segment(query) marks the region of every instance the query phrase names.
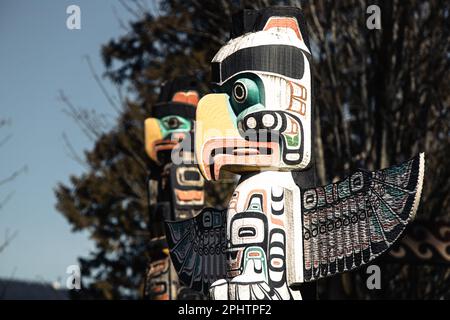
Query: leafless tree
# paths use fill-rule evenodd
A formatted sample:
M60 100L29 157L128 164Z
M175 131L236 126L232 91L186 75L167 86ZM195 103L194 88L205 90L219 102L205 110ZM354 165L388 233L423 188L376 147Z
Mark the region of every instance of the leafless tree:
M12 232L7 229L3 240L0 240L0 253L4 251L7 246L11 243L18 233L17 231ZM27 166L25 166L15 171L8 176L0 180L0 187L2 187L8 183L16 179L19 175L27 170ZM2 197L0 201L0 212L10 200L15 192L9 192L6 196ZM7 135L0 139L0 147L4 146L11 138L12 136L11 134L7 134ZM5 127L9 126L11 122L6 119L0 118L0 129L4 129Z

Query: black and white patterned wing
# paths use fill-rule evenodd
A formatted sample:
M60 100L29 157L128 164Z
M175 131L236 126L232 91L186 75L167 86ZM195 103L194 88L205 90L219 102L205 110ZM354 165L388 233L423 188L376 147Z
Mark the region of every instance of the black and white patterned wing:
M207 294L210 286L214 281L225 277L226 273L225 267L226 263L225 248L226 250L226 211L221 211L209 208L202 210L196 217L182 221L166 222L166 236L171 258L180 280L183 284L192 289Z
M400 235L410 220L414 217L420 200L424 171L424 154L422 153L414 158L400 165L373 172L359 171L342 181L335 183L302 191L303 249L303 281L311 281L356 268L371 261L390 247Z

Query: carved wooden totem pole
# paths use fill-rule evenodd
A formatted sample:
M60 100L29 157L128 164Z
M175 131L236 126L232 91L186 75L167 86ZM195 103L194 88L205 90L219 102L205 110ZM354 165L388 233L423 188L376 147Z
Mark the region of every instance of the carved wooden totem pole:
M158 165L158 169L148 181L149 199L153 198L156 202L149 201L151 220L151 233L153 238L150 244L151 262L146 276L145 297L160 300L189 298L194 299L201 298L200 294L181 286L169 258L164 232L163 221L184 219L193 217L195 213L204 206L204 180L193 161L192 132L199 95L190 79L186 78L179 78L164 84L161 91L158 103L152 107L152 117L145 120L145 146L147 154ZM156 187L152 181L156 181Z
M420 155L400 165L372 172L359 170L342 181L324 186L316 186L314 179L313 140L313 111L311 63L311 51L301 9L289 7L274 7L257 11L245 10L234 17L231 40L221 48L212 61L212 74L217 93L204 96L198 104L196 116L196 157L203 176L211 180L219 179L222 170L242 175L225 212L207 208L196 217L183 221L166 223L166 232L172 261L181 281L195 290L210 294L212 299L301 299L301 293L295 288L300 284L354 269L370 262L391 246L414 216L419 203L424 171L424 154Z

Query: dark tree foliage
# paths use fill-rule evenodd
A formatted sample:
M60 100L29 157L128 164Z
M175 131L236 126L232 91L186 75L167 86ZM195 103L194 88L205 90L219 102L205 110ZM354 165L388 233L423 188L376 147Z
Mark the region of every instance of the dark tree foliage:
M418 219L448 219L450 210L449 103L448 84L449 80L449 4L441 1L391 1L324 0L307 2L304 6L312 46L316 121L316 165L320 184L345 176L356 167L375 169L401 162L422 151L426 151L426 170L424 190ZM96 245L96 250L80 260L86 290L92 298L138 298L146 265L149 236L148 226L151 221L147 211L145 182L148 170L157 170L143 152L143 122L158 94L158 88L163 81L179 75L197 76L207 93L211 58L228 39L231 14L241 8L257 8L274 4L300 5L300 1L194 1L169 0L161 2L158 10L145 11L139 3L135 5L136 21L129 23L130 31L102 47L107 79L129 89L131 100L126 102L114 129L98 137L94 149L86 152L87 171L82 176L73 176L69 185L59 185L56 191L58 209L71 223L74 231L88 230ZM376 293L364 291L365 277L364 270L319 282L319 297L388 298L438 298L448 294L449 271L432 272L434 267L391 266L383 269L383 282L389 289ZM228 199L230 188L221 184L209 184L209 204L220 206ZM377 4L381 8L382 30L369 30L366 26L367 6ZM423 288L427 280L436 284L436 288Z

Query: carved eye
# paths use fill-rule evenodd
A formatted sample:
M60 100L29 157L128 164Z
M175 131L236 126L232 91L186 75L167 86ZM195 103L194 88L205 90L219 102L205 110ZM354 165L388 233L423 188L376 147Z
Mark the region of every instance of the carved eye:
M243 103L246 101L248 93L247 89L244 83L240 81L236 81L233 87L233 91L232 92L234 100L238 103Z
M242 111L255 105L260 103L260 90L258 84L254 80L247 78L241 78L236 81L232 85L230 94L231 98L231 105L236 115L239 115Z
M257 217L249 217L245 218L239 218L232 221L230 229L231 233L231 245L237 246L262 243L264 241L265 237L266 228L264 222L261 218Z
M176 117L172 117L167 120L166 121L167 127L170 129L176 129L180 126L180 122Z

